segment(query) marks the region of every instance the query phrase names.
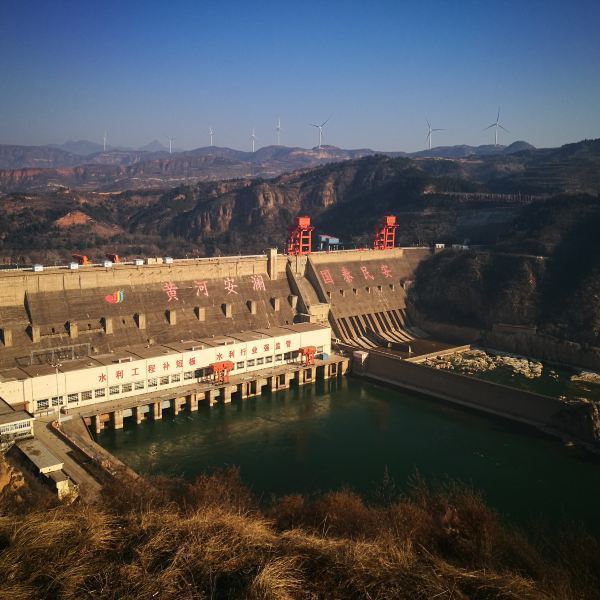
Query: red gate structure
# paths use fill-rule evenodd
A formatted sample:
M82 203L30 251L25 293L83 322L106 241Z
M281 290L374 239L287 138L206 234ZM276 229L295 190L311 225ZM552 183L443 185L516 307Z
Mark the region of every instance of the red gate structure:
M234 368L234 363L231 361L220 361L222 362L217 362L210 365L210 369L213 376L214 383L229 383L229 375L230 371Z
M307 255L311 253L312 237L312 232L314 228L310 223L310 217L306 216L299 216L295 218L294 225L290 228L289 233L287 247L287 255Z
M298 350L298 352L301 357L301 361L304 366L309 366L314 365L315 361L316 347L312 346L306 346L308 347L303 347Z
M396 222L396 217L392 215L388 215L383 217L375 232L374 238L373 249L380 250L390 249L395 247L395 231L398 226Z

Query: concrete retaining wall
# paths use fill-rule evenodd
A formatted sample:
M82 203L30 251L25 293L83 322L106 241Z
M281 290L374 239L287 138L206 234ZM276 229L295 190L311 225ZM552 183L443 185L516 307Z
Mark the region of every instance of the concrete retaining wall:
M558 399L497 384L454 373L448 372L402 360L397 357L374 351L369 354L364 373L367 377L440 398L476 409L529 424L559 436L568 436L593 449L600 450L600 425L595 404L579 402L566 403Z

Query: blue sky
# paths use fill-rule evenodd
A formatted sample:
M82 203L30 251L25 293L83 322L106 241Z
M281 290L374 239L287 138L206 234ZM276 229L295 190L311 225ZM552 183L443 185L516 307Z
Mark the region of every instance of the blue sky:
M490 143L494 133L481 130L494 121L499 104L503 123L510 133L501 132L501 144L523 139L542 147L600 136L600 5L599 1L439 1L303 2L129 1L6 0L0 4L0 143L42 144L82 138L100 142L106 128L110 143L139 146L155 139L167 144L166 136L176 137L175 145L187 149L208 145L208 126L215 127L215 144L249 150L251 128L255 126L258 146L274 144L276 117L282 117L282 144L309 147L317 143L316 131L307 125L333 116L325 131L325 142L347 148L369 147L384 150L418 150L425 147L427 116L435 127L447 128L434 138L434 145Z

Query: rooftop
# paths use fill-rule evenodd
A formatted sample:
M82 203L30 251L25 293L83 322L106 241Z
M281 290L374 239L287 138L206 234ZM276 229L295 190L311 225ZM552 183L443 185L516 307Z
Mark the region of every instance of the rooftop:
M62 469L64 463L54 456L42 443L35 439L31 439L23 441L17 442L17 446L34 465L38 468L41 473L46 473Z

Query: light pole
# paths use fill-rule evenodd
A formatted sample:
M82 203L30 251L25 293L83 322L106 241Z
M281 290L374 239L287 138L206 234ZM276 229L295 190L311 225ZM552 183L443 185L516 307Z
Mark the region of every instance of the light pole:
M58 405L58 424L60 427L61 421L61 406L59 388L58 377L59 369L62 365L62 363L57 362L51 365L51 366L55 368L56 382L56 390Z

